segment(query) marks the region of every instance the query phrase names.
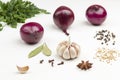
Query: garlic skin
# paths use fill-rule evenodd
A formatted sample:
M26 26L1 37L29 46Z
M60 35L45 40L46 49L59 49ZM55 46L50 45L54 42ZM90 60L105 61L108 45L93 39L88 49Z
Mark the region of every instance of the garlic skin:
M59 42L57 49L57 54L64 59L68 60L72 59L77 58L80 52L80 47L77 43L71 42L71 43L68 41L64 41L60 43Z

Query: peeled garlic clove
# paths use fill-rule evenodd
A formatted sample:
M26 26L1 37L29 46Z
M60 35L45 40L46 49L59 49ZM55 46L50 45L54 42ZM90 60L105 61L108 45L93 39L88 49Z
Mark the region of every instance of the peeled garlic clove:
M69 49L70 54L71 58L76 58L77 56L76 49L75 51L74 47L71 46Z
M26 73L29 69L29 66L27 66L21 67L17 66L18 71L22 74Z
M65 59L70 59L70 56L68 48L66 48L62 56L64 60Z

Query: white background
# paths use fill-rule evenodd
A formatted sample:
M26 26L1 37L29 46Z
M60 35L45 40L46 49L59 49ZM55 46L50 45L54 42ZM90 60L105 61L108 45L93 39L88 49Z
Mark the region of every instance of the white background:
M120 4L120 0L30 0L28 1L32 1L37 7L45 9L52 13L49 15L37 15L31 19L27 19L26 22L34 21L39 23L43 26L45 31L42 40L38 43L34 45L29 45L23 42L20 36L19 30L22 25L23 24L18 24L18 28L17 29L13 29L6 26L3 31L0 32L0 80L59 80L57 79L64 80L120 80L119 74L120 70L120 60L118 60L114 62L110 65L100 61L93 58L98 47L102 47L99 42L98 42L93 38L97 30L106 29L111 31L115 33L117 37L116 38L116 45L114 46L110 46L108 47L114 48L118 50L120 50L120 33L119 29L120 25L120 19L119 21L120 15L120 8L119 10ZM75 19L73 24L72 24L68 30L68 33L69 31L71 37L71 41L73 41L79 44L81 48L81 52L79 57L78 58L74 60L66 61L62 60L56 53L56 48L59 42L64 41L62 40L67 40L68 38L65 34L54 25L53 20L53 14L56 8L62 5L63 5L70 7L73 11L75 15ZM106 20L102 25L97 27L92 25L88 23L86 18L85 16L85 12L88 7L89 6L93 4L99 4L106 8L108 14ZM45 41L49 47L52 51L52 55L49 57L47 57L42 54L40 54L34 57L35 58L28 59L28 55L30 51L42 44L44 43ZM83 60L88 60L93 63L93 67L89 70L87 71L83 71L77 68L76 65ZM19 74L16 65L23 66L27 65L30 67L29 71L25 74ZM51 67L48 63L49 58L50 59L54 59L55 61L54 67ZM55 65L60 62L63 61L66 63L63 65L59 66ZM44 59L44 63L43 64L39 64L40 59ZM6 2L9 0L1 0Z

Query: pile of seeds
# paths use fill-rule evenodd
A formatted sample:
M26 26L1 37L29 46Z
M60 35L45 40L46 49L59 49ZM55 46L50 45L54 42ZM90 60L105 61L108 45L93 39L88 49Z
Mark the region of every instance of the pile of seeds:
M111 61L115 61L119 58L117 57L120 57L120 54L117 50L105 48L98 48L97 52L96 53L95 58L97 58L101 61L109 63L111 63Z
M95 36L93 37L95 38L100 41L101 41L102 46L104 44L108 45L111 41L113 46L114 44L115 46L115 39L116 37L114 33L107 30L100 30L102 31L97 31Z

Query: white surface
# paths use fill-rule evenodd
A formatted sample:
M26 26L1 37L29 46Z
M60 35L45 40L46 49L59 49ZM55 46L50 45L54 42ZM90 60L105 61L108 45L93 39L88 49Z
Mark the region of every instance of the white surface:
M120 49L120 34L119 30L120 24L119 18L120 14L120 11L119 6L120 0L29 0L31 1L36 5L41 8L48 10L52 14L48 15L37 15L37 16L27 20L26 22L28 22L33 21L38 22L44 27L45 31L44 35L41 41L37 44L33 45L29 45L23 42L20 37L19 30L22 24L18 24L18 29L14 29L7 27L6 26L2 32L0 32L0 80L59 80L57 79L64 80L120 80L119 74L120 70L120 64L119 60L115 62L110 65L99 61L93 58L95 51L98 47L101 47L99 43L92 37L95 35L96 30L107 29L111 31L112 31L116 34L117 38L117 44L116 46L112 46L112 48ZM70 7L74 12L75 16L75 20L74 22L68 30L68 32L70 32L71 37L71 41L73 41L77 43L81 46L81 51L80 55L77 59L69 61L65 61L65 65L57 66L56 64L63 60L57 56L56 53L56 48L58 43L62 41L67 39L66 35L54 25L53 21L52 16L54 12L57 7L62 6L60 5L64 5ZM95 27L87 22L85 15L85 12L88 7L89 6L93 4L98 4L102 5L106 8L108 15L106 21L99 27ZM46 42L53 52L51 57L47 57L42 54L40 54L33 58L29 59L28 58L28 53L35 48L43 43L44 42ZM83 71L77 68L76 65L82 60L89 60L93 63L93 67L89 70L87 71ZM29 65L30 69L29 70L26 74L19 74L16 65L24 66L25 65ZM55 59L55 66L53 67L52 68L48 62L49 59ZM39 64L40 59L44 59L44 63L43 64ZM8 1L6 0L1 0L4 1Z

